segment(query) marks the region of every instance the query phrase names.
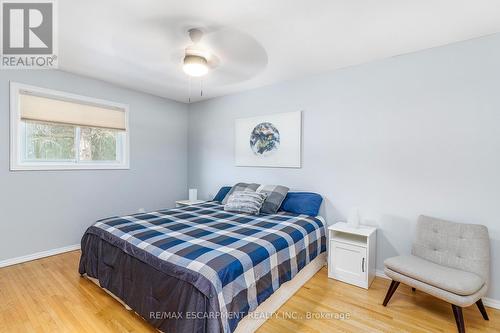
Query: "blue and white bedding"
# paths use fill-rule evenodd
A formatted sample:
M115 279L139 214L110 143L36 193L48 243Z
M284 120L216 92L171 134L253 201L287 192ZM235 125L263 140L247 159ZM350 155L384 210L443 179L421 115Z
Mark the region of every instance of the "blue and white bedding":
M284 283L290 280L304 267L326 249L325 228L321 220L314 217L284 212L270 215L250 215L224 211L223 205L217 202L207 202L201 204L173 209L121 217L114 217L99 221L87 231L121 247L123 251L140 259L154 264L157 268L192 284L208 298L212 308L219 315L220 331L232 332L243 317L264 301Z

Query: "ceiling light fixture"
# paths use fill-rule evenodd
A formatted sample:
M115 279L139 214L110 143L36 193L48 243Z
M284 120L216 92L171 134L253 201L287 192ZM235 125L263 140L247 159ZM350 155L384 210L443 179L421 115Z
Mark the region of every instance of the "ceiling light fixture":
M207 60L204 56L194 55L187 54L184 58L183 65L183 71L188 75L194 77L199 77L203 76L207 74L209 69Z

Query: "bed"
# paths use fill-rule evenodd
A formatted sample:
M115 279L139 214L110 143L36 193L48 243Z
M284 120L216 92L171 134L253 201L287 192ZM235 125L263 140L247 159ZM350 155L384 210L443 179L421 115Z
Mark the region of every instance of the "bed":
M196 205L119 217L114 217L98 221L85 232L81 244L82 252L79 269L81 275L89 278L159 330L165 332L252 332L268 318L264 315L252 317L247 314L273 312L324 265L326 246L324 221L318 217L286 212L256 216L224 211L222 203L211 201Z

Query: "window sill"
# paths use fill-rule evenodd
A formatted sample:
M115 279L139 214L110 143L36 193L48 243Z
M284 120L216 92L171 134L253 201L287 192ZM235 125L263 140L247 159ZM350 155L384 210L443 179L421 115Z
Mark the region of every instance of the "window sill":
M67 170L129 170L131 166L120 164L87 164L89 165L81 164L70 164L66 165L58 164L39 164L41 163L33 164L23 163L23 164L10 165L10 171L44 171Z

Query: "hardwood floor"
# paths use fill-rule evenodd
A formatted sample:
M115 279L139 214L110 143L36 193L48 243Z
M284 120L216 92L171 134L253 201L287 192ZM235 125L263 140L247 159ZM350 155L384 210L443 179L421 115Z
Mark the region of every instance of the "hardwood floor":
M79 250L51 257L0 269L0 332L157 332L132 311L127 311L124 307L88 280L80 277L77 271ZM378 277L368 291L336 281L327 278L326 268L323 268L281 308L275 316L269 320L259 329L258 333L302 332L457 332L450 305L418 291L414 292L408 287L401 285L392 298L386 308L381 305L390 281ZM467 332L500 332L500 311L487 307L490 321L484 321L479 311L474 305L463 310ZM335 315L346 314L345 319L336 319ZM309 315L317 319L302 319Z

